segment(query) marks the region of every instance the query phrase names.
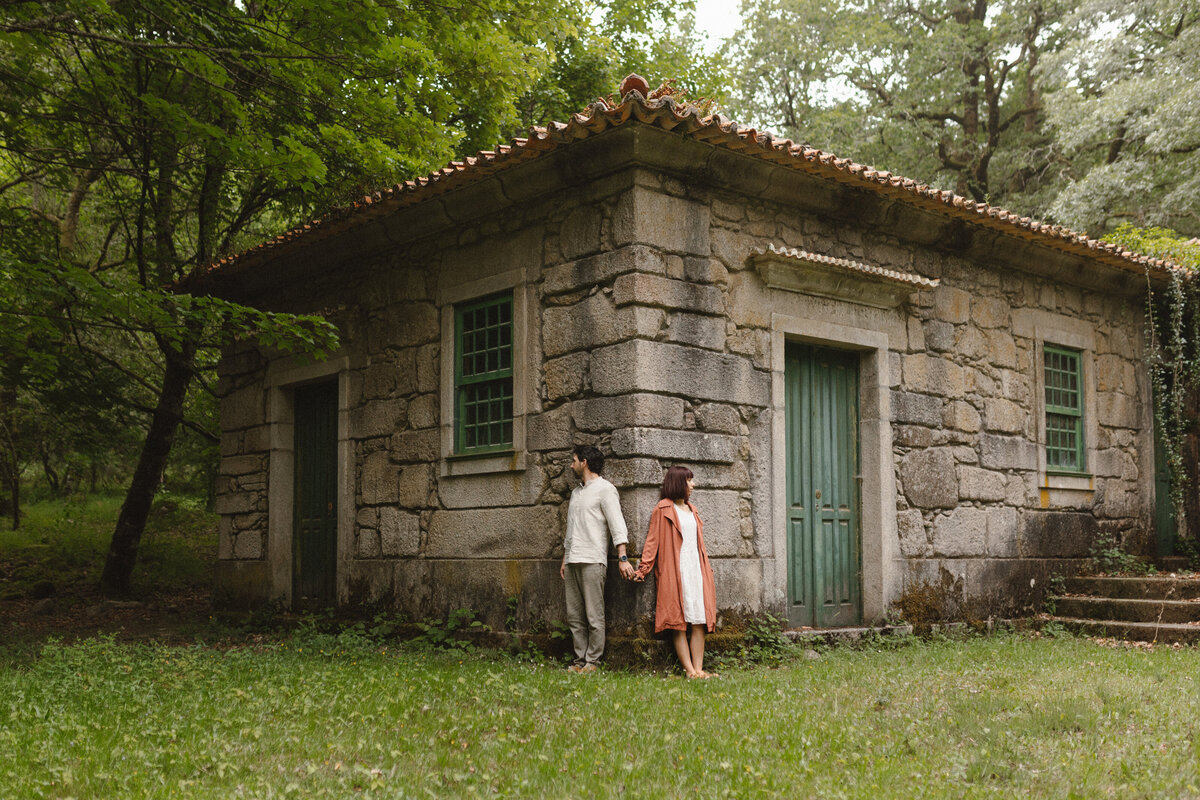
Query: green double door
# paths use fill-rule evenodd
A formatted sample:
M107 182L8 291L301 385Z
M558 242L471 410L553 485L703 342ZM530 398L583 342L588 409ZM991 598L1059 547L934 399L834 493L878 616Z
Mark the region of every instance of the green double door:
M295 449L293 559L293 604L297 610L322 609L334 605L336 588L337 492L337 382L333 381L297 388L294 394L294 441Z
M851 353L789 342L786 352L786 391L788 614L790 624L797 626L834 627L861 623L861 550L859 510L858 356Z

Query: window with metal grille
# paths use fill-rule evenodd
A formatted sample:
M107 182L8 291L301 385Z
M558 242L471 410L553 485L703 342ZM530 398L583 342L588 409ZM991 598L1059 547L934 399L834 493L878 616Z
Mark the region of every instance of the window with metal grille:
M458 305L455 310L456 333L455 388L456 399L455 438L457 452L466 453L510 449L513 442L513 358L512 336L513 297L510 292Z
M1044 350L1046 457L1047 469L1053 471L1080 472L1085 470L1083 423L1081 352L1047 345Z

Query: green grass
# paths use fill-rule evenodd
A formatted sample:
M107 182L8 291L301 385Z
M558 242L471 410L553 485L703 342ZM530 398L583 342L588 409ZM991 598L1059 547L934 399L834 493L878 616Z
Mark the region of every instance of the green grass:
M609 672L577 677L552 664L531 664L492 654L452 654L415 647L383 648L351 633L338 637L307 632L282 643L231 649L118 644L106 639L47 646L31 664L0 672L0 782L9 797L471 797L915 797L1200 797L1200 650L1106 648L1078 638L1035 639L1011 635L863 650L836 649L774 669L731 669L711 682L690 682L649 673Z
M1 597L23 596L39 582L52 581L58 592L97 584L123 497L98 494L37 502L23 507L22 527L15 531L0 522L0 564L6 572ZM139 548L139 561L134 576L135 595L156 591L180 591L194 586L207 585L216 550L217 518L195 498L161 494L156 499Z

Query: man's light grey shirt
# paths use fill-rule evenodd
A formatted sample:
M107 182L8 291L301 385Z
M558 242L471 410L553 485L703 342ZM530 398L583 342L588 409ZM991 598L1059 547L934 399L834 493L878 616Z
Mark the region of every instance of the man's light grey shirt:
M611 535L613 546L628 543L627 528L620 509L618 491L610 482L600 476L596 476L587 483L574 489L569 502L565 540L565 563L606 563L608 554L607 534Z

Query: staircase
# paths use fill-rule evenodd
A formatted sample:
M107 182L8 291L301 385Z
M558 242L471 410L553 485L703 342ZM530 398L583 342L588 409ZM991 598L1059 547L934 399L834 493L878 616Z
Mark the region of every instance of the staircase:
M1053 598L1055 611L1049 620L1081 634L1150 642L1195 644L1200 643L1200 577L1147 576L1143 577L1082 577L1065 579L1063 594Z

